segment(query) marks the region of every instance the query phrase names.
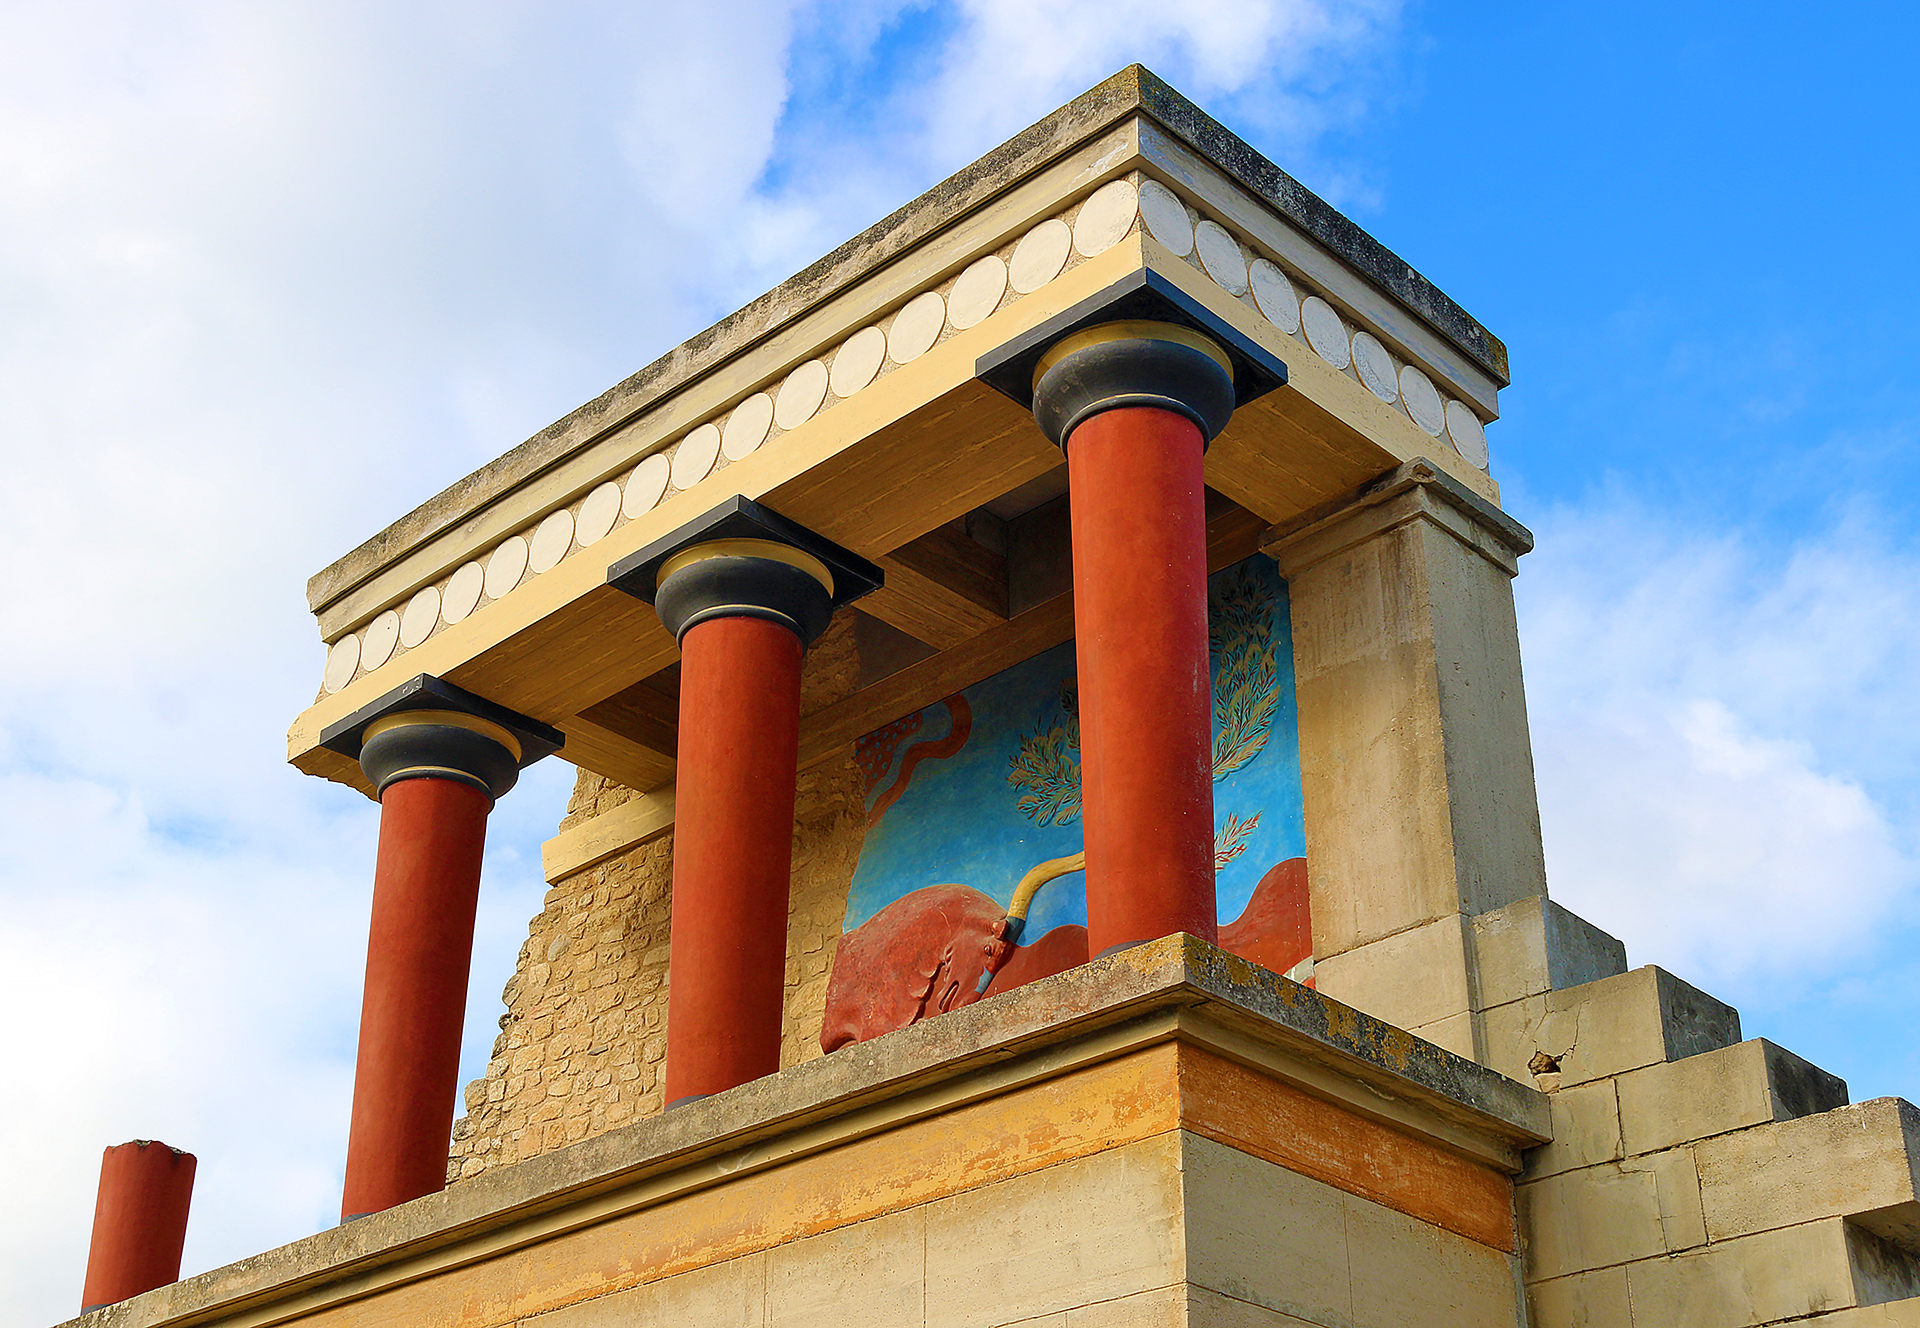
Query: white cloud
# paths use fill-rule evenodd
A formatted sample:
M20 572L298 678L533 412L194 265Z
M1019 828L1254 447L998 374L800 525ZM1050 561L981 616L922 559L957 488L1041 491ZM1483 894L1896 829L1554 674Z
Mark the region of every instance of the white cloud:
M186 1259L190 1272L299 1236L334 1219L357 1013L374 823L371 805L283 766L285 723L312 699L323 655L300 595L307 575L443 486L591 396L1129 59L1142 56L1201 96L1223 91L1261 108L1274 71L1301 84L1272 98L1308 137L1328 76L1378 46L1394 7L1333 1L1125 11L1131 40L1114 46L1111 8L975 5L948 11L942 51L887 49L889 26L915 7L720 0L694 7L478 2L240 4L233 0L28 0L0 10L0 512L7 554L0 613L0 1000L17 1014L0 1133L20 1143L0 1217L0 1328L63 1319L77 1298L101 1147L151 1135L196 1150L202 1160ZM494 815L476 955L466 1060L484 1063L500 987L541 896L536 847L556 822L569 780L558 763L527 778ZM860 103L824 129L795 109L788 61L803 29L846 58L925 66L906 98Z
M1870 522L1855 518L1779 551L1754 536L1708 535L1617 497L1550 516L1517 584L1551 888L1562 901L1625 939L1637 962L1658 962L1730 999L1856 967L1876 948L1887 923L1920 889L1913 824L1920 727L1906 701L1920 642L1920 556L1880 539Z

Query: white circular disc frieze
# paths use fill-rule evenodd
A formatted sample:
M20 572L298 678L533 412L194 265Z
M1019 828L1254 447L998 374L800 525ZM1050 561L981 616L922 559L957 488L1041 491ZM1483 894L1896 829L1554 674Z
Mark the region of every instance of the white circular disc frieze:
M914 298L896 316L888 333L887 346L889 356L898 364L906 364L926 353L936 342L945 322L945 304L938 292L928 291Z
M1156 240L1177 255L1184 256L1193 250L1195 239L1194 227L1183 203L1171 189L1157 181L1148 179L1139 187L1139 206L1140 214L1148 229Z
M528 564L529 549L526 539L517 535L502 542L489 560L485 574L484 589L490 599L500 599L515 588L523 578Z
M812 418L821 407L828 389L829 372L820 360L809 360L792 371L780 386L774 405L773 420L783 430L792 430Z
M1288 278L1276 264L1263 258L1254 260L1249 269L1249 286L1257 304L1264 316L1284 333L1297 334L1300 329L1299 297Z
M338 692L350 683L358 670L361 656L360 641L357 635L350 634L339 639L329 650L323 676L323 686L328 693Z
M698 427L683 438L673 455L670 472L671 481L675 488L685 490L704 478L712 469L720 451L721 433L717 426L709 423Z
M1352 343L1355 367L1362 382L1382 401L1391 404L1398 398L1397 377L1391 356L1383 344L1369 332L1361 330L1355 333Z
M400 633L400 615L392 610L388 610L377 616L365 629L361 650L361 663L369 672L383 666L392 656Z
M1345 326L1338 312L1329 304L1318 296L1310 296L1303 302L1301 316L1308 343L1320 357L1336 368L1346 368L1351 360L1351 351Z
M1056 218L1043 222L1031 229L1017 244L1009 262L1009 280L1014 290L1021 294L1029 294L1053 279L1062 270L1072 246L1072 232L1065 222Z
M722 451L729 461L738 461L751 454L765 441L774 418L774 405L771 397L764 393L757 393L743 400L732 412L722 430Z
M1433 384L1422 371L1410 364L1402 367L1399 377L1399 386L1403 404L1410 418L1424 431L1435 437L1442 435L1445 424L1444 403Z
M1086 200L1073 225L1073 246L1082 256L1092 257L1110 248L1126 235L1131 228L1138 209L1138 192L1131 180L1117 179L1103 186Z
M1014 245L1014 256L1006 268L1006 278L1022 296L1028 296L1061 274L1059 270L1068 265L1068 254L1073 248L1073 230L1056 216L1020 236L1020 244Z
M655 453L641 461L627 480L621 510L628 519L635 519L649 511L659 502L665 491L672 465L665 453Z
M402 615L399 633L399 643L410 650L426 640L439 619L441 607L441 595L437 587L427 586L418 591L408 602Z
M850 397L870 384L884 361L887 347L887 336L877 327L866 327L847 340L835 355L830 376L830 387L835 396L843 399Z
M1449 400L1446 407L1446 424L1448 436L1462 457L1477 468L1487 470L1490 458L1483 425L1475 413L1462 402Z
M461 622L472 613L478 604L485 583L485 571L478 562L470 562L461 566L450 579L441 597L441 618L450 625Z
M618 483L609 481L595 488L584 502L576 520L575 537L582 548L593 544L610 532L620 512L622 497L621 489Z
M996 310L1007 287L1008 270L1005 262L996 255L987 255L965 269L957 280L948 297L948 320L956 330L970 329L983 321Z
M540 523L530 543L528 567L535 574L544 573L558 564L565 556L573 543L574 523L571 512L562 509L551 514Z
M1204 269L1223 289L1236 296L1247 294L1249 273L1247 260L1235 238L1221 226L1210 220L1202 220L1195 229L1195 247Z

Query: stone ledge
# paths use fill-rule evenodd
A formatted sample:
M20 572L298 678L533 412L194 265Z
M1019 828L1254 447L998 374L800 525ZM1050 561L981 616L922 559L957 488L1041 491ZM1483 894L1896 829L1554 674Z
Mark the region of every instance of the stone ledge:
M1503 386L1508 380L1507 348L1424 276L1138 63L1070 102L779 285L437 495L310 578L306 595L315 613L365 579L399 553L432 537L612 429L681 384L723 363L950 224L1074 147L1134 115L1145 114L1195 149L1345 263L1376 284Z
M84 1322L114 1328L210 1321L271 1322L435 1269L514 1248L685 1192L705 1187L1161 1041L1198 1043L1485 1164L1517 1171L1518 1150L1547 1140L1550 1114L1542 1094L1190 937L1175 935L626 1127L98 1311Z

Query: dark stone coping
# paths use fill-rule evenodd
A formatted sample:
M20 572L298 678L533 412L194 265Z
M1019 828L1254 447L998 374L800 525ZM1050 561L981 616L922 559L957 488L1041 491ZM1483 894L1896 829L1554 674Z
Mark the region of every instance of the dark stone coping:
M619 426L651 403L722 363L1105 128L1137 111L1149 115L1405 306L1504 386L1509 382L1506 346L1407 263L1140 64L1131 65L942 182L799 273L453 485L309 579L308 605L316 613L403 553Z
M83 1316L90 1328L119 1328L210 1320L325 1287L700 1162L732 1155L750 1165L754 1148L771 1138L993 1067L1015 1064L1018 1057L1171 1010L1198 1009L1241 1034L1370 1086L1382 1099L1409 1101L1506 1148L1527 1148L1550 1138L1548 1099L1526 1086L1190 936L1170 936L546 1154L503 1167L429 1195Z

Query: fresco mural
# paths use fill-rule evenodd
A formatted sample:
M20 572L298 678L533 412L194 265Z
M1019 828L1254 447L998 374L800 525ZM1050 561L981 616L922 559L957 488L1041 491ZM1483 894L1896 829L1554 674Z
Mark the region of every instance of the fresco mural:
M860 738L856 752L867 790L867 830L830 983L822 1046L833 1050L1086 962L1086 907L1080 822L1079 738L1073 642L1068 642ZM1281 973L1308 978L1312 969L1288 590L1269 559L1257 556L1210 577L1216 885L1223 947Z

